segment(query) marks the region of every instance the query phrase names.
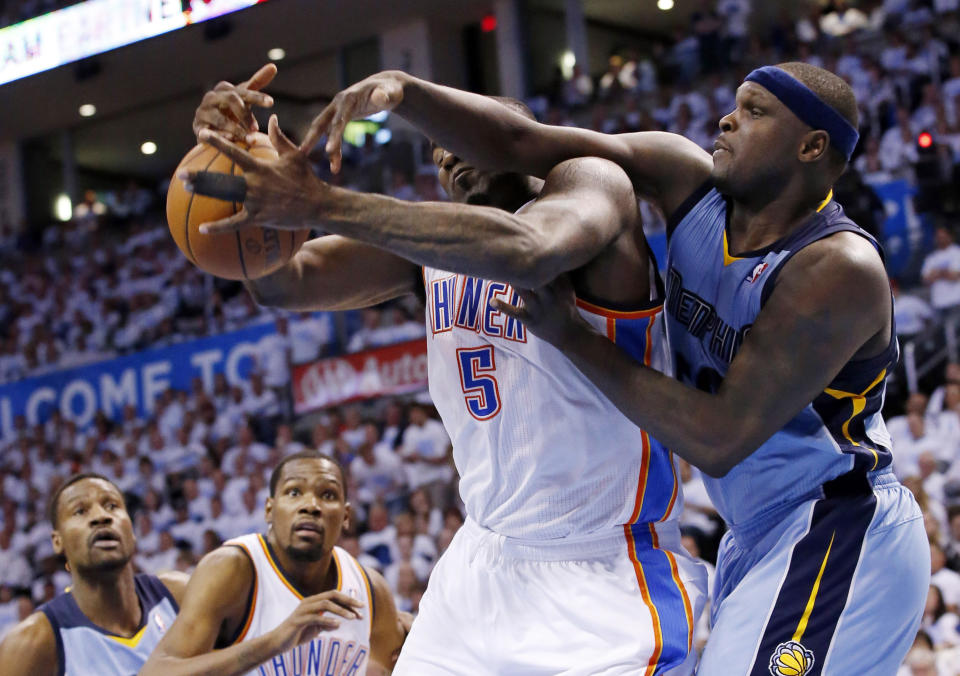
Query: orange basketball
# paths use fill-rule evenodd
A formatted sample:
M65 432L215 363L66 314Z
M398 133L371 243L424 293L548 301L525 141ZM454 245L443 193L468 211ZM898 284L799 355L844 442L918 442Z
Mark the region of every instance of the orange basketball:
M309 230L279 230L250 226L234 232L204 235L199 232L199 225L231 216L242 209L242 204L228 202L188 192L177 175L182 170L215 172L238 175L243 173L230 158L211 146L200 144L187 153L177 168L168 190L166 208L169 229L178 247L191 262L203 270L218 277L235 280L254 279L274 272L286 263L309 237ZM265 136L248 149L250 153L258 157L276 158L277 154Z

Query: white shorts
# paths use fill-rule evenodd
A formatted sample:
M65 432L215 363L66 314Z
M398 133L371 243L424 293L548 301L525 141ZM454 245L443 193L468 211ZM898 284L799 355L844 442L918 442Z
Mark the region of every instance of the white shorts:
M465 676L501 675L679 675L692 673L695 655L691 647L693 629L706 595L706 570L681 550L677 524L641 524L618 528L602 535L549 541L523 541L498 535L468 519L434 569L417 617L393 672L394 676L460 675Z

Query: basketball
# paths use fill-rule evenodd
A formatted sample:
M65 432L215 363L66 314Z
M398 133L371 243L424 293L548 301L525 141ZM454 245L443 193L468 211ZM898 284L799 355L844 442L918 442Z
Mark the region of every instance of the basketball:
M167 193L166 216L171 235L181 251L194 265L215 276L233 280L255 279L274 272L289 261L309 236L309 230L278 230L251 226L232 232L201 234L198 229L201 224L229 217L242 209L242 205L188 192L177 175L182 171L205 171L241 175L242 171L230 158L211 146L201 143L188 152L176 169ZM263 135L248 151L254 156L266 158L277 158L277 153Z

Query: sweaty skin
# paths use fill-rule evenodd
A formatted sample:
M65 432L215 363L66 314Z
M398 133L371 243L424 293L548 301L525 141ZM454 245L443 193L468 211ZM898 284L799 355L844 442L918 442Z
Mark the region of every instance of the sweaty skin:
M784 266L774 290L716 395L700 392L633 362L614 346L588 332L569 307L570 295L562 284L540 292L537 312L499 305L500 309L524 320L534 332L556 343L623 413L690 462L714 476L722 476L790 420L825 387L848 361L878 355L889 343L891 324L889 285L881 259L866 239L840 232L808 247ZM709 178L732 200L729 246L734 253L770 245L803 223L826 197L843 168L832 160L827 133L809 128L764 88L750 81L738 88L736 109L721 119L721 134L713 156L679 135L657 132L610 135L579 129L538 124L481 96L426 82L394 70L372 76L341 92L315 120L300 149L307 152L326 133L332 168L337 169L343 125L353 118L388 109L406 118L431 138L477 167L508 167L536 176L544 176L557 164L572 157L597 156L622 166L637 195L650 200L669 216ZM539 296L525 293L527 305Z

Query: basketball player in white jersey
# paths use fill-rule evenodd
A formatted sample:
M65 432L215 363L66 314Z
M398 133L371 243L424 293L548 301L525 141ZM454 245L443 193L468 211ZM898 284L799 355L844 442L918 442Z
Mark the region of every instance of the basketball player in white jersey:
M201 561L189 582L180 615L141 672L142 676L210 675L305 676L375 676L389 672L406 635L386 582L377 572L365 570L353 557L334 544L349 523L350 511L342 469L333 459L307 450L285 457L272 472L266 510L267 534L249 534L228 541Z
M106 478L95 474L77 474L67 480L52 496L49 507L54 552L64 555L73 583L67 591L41 607L11 631L0 645L0 676L82 676L93 674L100 676L128 676L138 670L172 623L186 587L187 575L174 571L158 575L135 575L132 560L136 547L132 524L119 489Z
M439 147L433 153L441 184L455 203L411 203L334 188L315 178L304 155L282 135L274 116L268 130L281 159L261 164L219 135L200 130L199 137L235 159L247 178L245 210L236 218L209 227L226 231L248 221L269 227L312 226L338 233L308 242L282 271L246 284L259 303L294 309L347 309L426 290L430 391L452 440L468 520L435 568L395 672L411 676L439 674L689 674L691 632L703 595L704 571L681 552L675 518L681 503L673 455L626 419L556 351L492 309L492 298L515 299L514 287L529 288L569 270L586 318L643 363L656 363L661 345L657 320L662 301L654 262L650 261L632 188L620 168L603 160L581 159L559 165L542 181L514 173L484 172ZM206 96L194 124L231 133L249 122L243 100L252 104L248 83L234 91L227 87ZM250 80L260 86L273 75L269 66ZM500 101L520 111L522 103Z

